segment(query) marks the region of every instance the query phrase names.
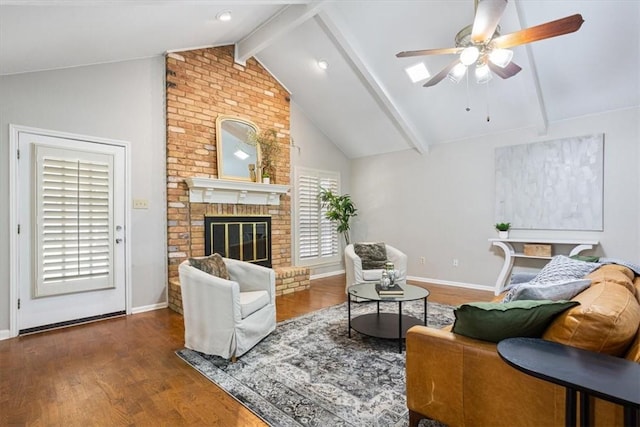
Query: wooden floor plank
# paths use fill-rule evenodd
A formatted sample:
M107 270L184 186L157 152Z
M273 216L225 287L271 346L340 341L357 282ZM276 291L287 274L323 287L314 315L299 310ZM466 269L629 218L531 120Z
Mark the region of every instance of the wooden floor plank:
M173 352L184 347L182 316L168 309L164 309L0 341L0 425L26 425L103 426L150 425L265 426L263 422L247 409L176 356ZM277 320L281 321L346 301L344 290L345 279L343 275L313 280L309 289L277 298ZM470 301L490 300L492 293L444 286L419 284L431 290L429 300L454 305Z

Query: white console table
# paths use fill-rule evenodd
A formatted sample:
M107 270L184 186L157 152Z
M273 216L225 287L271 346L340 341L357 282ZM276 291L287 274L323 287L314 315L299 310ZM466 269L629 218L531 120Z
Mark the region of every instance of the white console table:
M583 251L592 249L600 243L597 241L564 240L526 238L510 238L504 239L494 238L490 238L489 242L503 250L505 258L503 266L496 282L494 294L497 295L502 292L508 280L516 258L545 259L551 259L551 256L531 256L515 250L513 244L523 244L527 243L538 244L547 244L552 245L552 249L559 245L573 246L567 256L575 256ZM554 254L559 255L554 250Z

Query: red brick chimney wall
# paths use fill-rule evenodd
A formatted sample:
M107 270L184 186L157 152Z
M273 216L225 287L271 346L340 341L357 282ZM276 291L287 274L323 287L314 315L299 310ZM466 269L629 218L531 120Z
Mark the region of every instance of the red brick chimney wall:
M272 219L272 260L274 269L291 266L291 202L289 194L280 197L280 206L189 203L188 187L183 180L189 177L217 178L216 119L219 115L232 115L255 122L260 129L276 129L281 146L279 157L275 163L275 180L277 184L290 185L290 159L289 155L290 117L289 94L254 58L250 58L244 67L233 62L233 45L168 54L166 60L167 164L167 191L168 249L169 279L177 277L177 267L187 256L204 256L204 215L270 215Z

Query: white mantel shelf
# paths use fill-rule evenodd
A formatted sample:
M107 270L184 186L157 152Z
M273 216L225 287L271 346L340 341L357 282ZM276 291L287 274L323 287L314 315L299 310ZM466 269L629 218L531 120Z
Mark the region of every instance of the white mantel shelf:
M290 187L286 185L268 184L251 182L222 180L218 179L194 177L184 179L189 188L189 201L192 203L216 203L239 204L262 205L280 205L280 196L289 192Z

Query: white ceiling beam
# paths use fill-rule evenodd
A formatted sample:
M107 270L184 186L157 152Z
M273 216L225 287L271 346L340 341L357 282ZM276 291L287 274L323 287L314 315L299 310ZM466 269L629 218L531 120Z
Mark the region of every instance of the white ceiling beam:
M537 113L535 120L535 125L539 135L545 135L548 131L548 117L546 108L543 97L536 65L530 44L525 44L525 48L530 66L529 72L531 76L531 83L533 86L535 92L538 105ZM520 1L514 1L516 9L516 13L521 29L528 28L520 2Z
M244 66L248 59L267 47L279 37L292 30L318 13L319 9L326 0L313 0L306 4L291 4L285 7L246 37L235 44L234 55L235 62Z
M405 118L379 79L370 71L371 69L361 57L353 46L356 45L351 38L342 32L332 17L329 16L326 11L321 11L317 14L316 19L332 41L336 44L336 46L342 53L345 59L356 73L359 79L373 96L382 109L409 144L421 154L428 152L428 144L423 141L418 135L411 123Z

